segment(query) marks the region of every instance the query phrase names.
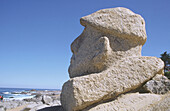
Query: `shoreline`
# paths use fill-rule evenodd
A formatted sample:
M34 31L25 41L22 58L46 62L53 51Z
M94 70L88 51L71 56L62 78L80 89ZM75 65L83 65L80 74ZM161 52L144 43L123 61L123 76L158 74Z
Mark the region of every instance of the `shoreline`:
M23 93L26 94L30 94L31 97L32 95L32 97L20 99L13 98L9 99L4 99L4 101L2 102L0 102L0 110L5 111L19 111L20 109L24 110L22 109L32 109L36 110L41 109L48 107L51 107L60 105L60 95L61 91L46 91L48 90L43 91L33 90L35 91L30 91Z

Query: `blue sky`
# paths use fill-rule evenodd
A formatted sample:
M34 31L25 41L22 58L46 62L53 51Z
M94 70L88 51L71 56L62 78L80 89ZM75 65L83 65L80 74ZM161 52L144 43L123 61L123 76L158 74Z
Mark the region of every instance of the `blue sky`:
M169 4L170 4L170 0L102 0L37 0L0 0L0 79L0 87L8 87L31 88L50 88L61 89L63 83L69 79L68 72L68 67L70 63L70 59L72 54L70 49L70 45L74 39L80 35L84 27L79 24L79 19L84 16L92 13L98 10L106 8L123 7L128 8L134 12L140 14L145 19L146 25L147 37L147 41L143 47L142 54L144 56L153 56L160 57L160 54L166 51L170 52L170 12L169 14L170 9Z

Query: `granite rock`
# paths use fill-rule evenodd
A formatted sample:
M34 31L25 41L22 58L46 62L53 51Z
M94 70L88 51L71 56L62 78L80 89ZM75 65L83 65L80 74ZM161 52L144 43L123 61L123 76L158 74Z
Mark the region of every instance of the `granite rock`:
M154 104L150 107L144 108L140 111L145 111L143 110L148 111L170 111L170 91L166 93L167 94L162 95L162 99L155 104Z
M79 110L81 110L86 107L98 102L114 98L120 94L130 91L142 86L142 84L143 84L148 81L158 73L162 73L162 72L164 65L163 61L161 61L161 59L154 57L134 57L132 58L127 58L123 60L117 62L117 65L115 65L104 71L100 73L94 73L89 75L78 77L73 78L66 82L63 86L61 96L61 103L64 108L68 111Z
M106 103L102 103L97 105L92 106L94 107L89 107L83 110L84 111L169 111L170 109L170 92L165 95L149 94L150 93L146 94L133 93L122 95L117 98Z
M145 88L142 88L146 91L144 92L148 92L158 94L164 94L168 92L169 90L170 92L170 80L165 76L157 74L154 78L151 79L153 80L148 81L143 87Z
M45 104L49 104L53 102L51 101L53 101L51 97L49 96L44 95L42 98L42 102Z
M142 46L145 42L147 37L146 38L145 24L144 19L139 15L134 13L128 9L119 7L118 8L106 9L101 10L96 12L92 14L81 18L80 21L83 26L85 26L85 28L81 35L76 39L75 39L71 45L71 49L73 53L71 60L71 63L69 69L69 75L71 78L74 77L85 75L93 73L98 73L106 69L111 65L115 63L115 61L122 59L122 58L131 57L141 56L141 52Z
M67 111L76 111L85 109L89 107L94 107L94 105L101 103L106 103L110 100L112 100L122 94L133 91L139 88L148 81L152 79L156 74L163 74L164 63L161 59L154 57L141 57L141 50L146 40L146 36L145 25L144 19L139 15L134 13L128 9L120 7L117 8L107 9L100 10L94 13L87 16L81 18L80 22L85 28L81 35L73 41L71 45L71 49L73 54L71 60L69 68L69 75L71 79L64 83L62 89L61 98L60 98L63 109ZM145 103L150 104L152 100ZM157 100L154 97L153 100ZM140 100L143 101L143 99Z
M102 103L98 105L95 105L95 106L84 109L83 111L147 111L143 109L149 109L149 105L150 106L157 103L159 101L163 98L161 95L151 94L143 94L135 93L131 93L129 94L122 95L117 98L114 100L112 100L106 103Z

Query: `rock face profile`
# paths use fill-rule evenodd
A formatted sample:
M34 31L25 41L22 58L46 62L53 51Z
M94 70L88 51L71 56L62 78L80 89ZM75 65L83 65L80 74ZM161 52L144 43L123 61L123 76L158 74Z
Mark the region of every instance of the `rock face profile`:
M145 23L143 18L141 16L134 13L128 9L124 8L115 8L113 9L106 9L98 11L90 15L80 18L80 22L85 28L83 32L71 45L71 49L73 53L73 55L71 59L71 63L69 69L69 73L71 78L78 76L86 75L89 74L94 73L98 73L104 70L105 70L113 64L118 60L129 57L137 57L141 56L141 49L143 44L145 43L146 39Z
M115 109L126 110L132 110L137 111L150 106L159 101L162 100L163 96L155 94L147 94L133 93L140 88L147 82L151 80L156 74L163 75L164 64L162 60L158 58L154 57L147 57L141 56L141 51L142 47L146 41L145 20L139 15L134 13L128 9L120 7L117 8L105 9L96 12L92 14L81 18L80 22L85 28L81 35L73 41L71 45L71 49L73 54L71 60L69 68L69 72L70 80L64 83L62 88L61 99L62 108L66 111L77 111L81 110L86 111L105 111L112 110L118 111ZM136 106L132 105L134 101L139 101L135 103ZM124 105L117 104L121 102ZM142 102L145 102L145 104L141 105Z

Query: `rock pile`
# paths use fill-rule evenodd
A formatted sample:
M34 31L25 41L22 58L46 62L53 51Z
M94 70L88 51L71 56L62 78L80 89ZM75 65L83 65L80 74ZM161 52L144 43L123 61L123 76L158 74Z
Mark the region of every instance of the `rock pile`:
M14 108L25 106L21 109L23 109L23 111L36 111L40 109L47 108L45 107L50 107L60 105L60 98L59 94L60 96L60 91L37 91L33 90L35 91L30 91L23 93L26 94L30 94L35 96L32 98L25 99L21 100L14 100L16 99L10 100L5 100L2 102L0 102L0 111L4 111L9 110L13 111L13 109L16 109ZM17 94L22 94L23 92L19 93Z
M81 35L71 44L71 49L73 53L69 69L69 73L70 79L64 84L62 88L61 99L61 103L64 110L69 111L88 110L92 111L101 110L101 111L108 110L113 110L117 111L121 106L121 110L126 109L132 109L139 110L147 106L152 104L157 101L161 100L162 96L153 94L141 94L137 93L130 94L126 94L125 93L134 91L139 88L143 86L146 82L150 80L157 74L163 75L163 70L164 64L162 60L158 58L154 57L147 57L141 56L141 51L142 47L146 41L145 20L139 15L134 13L128 9L119 7L118 8L106 9L100 10L90 15L81 18L80 22L85 28ZM144 104L137 108L132 107L135 100L137 105L147 100L149 100ZM118 104L119 100L124 105ZM126 102L131 100L132 103ZM125 94L126 95L120 96L121 94ZM150 99L146 98L149 97Z

